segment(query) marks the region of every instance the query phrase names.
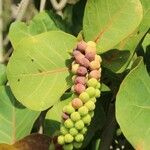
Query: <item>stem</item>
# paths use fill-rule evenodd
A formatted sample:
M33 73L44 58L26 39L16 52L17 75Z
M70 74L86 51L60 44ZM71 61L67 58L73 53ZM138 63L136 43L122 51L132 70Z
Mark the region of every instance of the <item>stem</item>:
M27 8L30 1L31 0L22 0L19 5L18 11L17 15L16 20L22 20Z
M50 0L52 5L55 10L59 11L63 9L66 5L68 0L60 0L59 4L56 0Z
M41 0L40 5L40 11L41 13L44 9L45 8L46 0Z
M3 21L2 17L3 5L2 1L4 0L0 0L0 62L3 62Z

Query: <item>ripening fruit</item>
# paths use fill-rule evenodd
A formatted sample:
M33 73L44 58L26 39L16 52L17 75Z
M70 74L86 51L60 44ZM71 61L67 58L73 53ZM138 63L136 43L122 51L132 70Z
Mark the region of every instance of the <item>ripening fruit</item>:
M82 134L86 134L87 130L87 127L85 127L79 132Z
M96 96L97 98L100 97L101 92L100 91L99 89L96 89Z
M81 58L77 57L76 60L76 62L82 66L86 67L87 69L89 67L90 63L88 59L84 57L85 58Z
M76 136L78 134L78 130L75 128L71 128L69 131L69 132L72 136Z
M87 68L86 68L82 66L80 66L77 70L77 74L80 76L84 76L88 73Z
M72 120L73 121L77 121L81 119L81 117L79 113L80 112L73 112L70 117Z
M74 148L78 149L82 147L82 142L74 142L73 144Z
M68 129L64 126L61 126L60 129L61 134L65 135L66 134L68 133Z
M89 73L89 78L94 78L98 80L100 79L101 75L100 71L98 70L94 70Z
M75 59L79 59L84 58L84 56L80 51L74 50L73 53L73 57L74 55Z
M97 86L98 82L95 78L92 78L88 80L87 83L88 87L94 87L95 88Z
M95 97L96 92L95 88L91 87L88 87L86 90L86 91L89 95L91 97Z
M65 113L62 113L62 116L63 120L67 120L69 117L70 116Z
M87 45L92 47L96 47L96 43L92 41L89 41L88 40Z
M76 74L79 67L79 64L73 64L72 66L72 70L71 70L73 74Z
M81 116L83 116L87 114L88 114L88 108L85 106L83 106L79 108L78 111L79 112Z
M74 139L72 135L70 134L66 134L64 137L65 142L67 143L71 143Z
M83 101L81 102L86 103L90 98L88 93L86 92L82 92L79 96L79 98Z
M87 110L91 111L95 109L95 105L93 101L89 100L86 104L85 102L85 106L89 109Z
M95 55L95 60L100 62L101 63L102 62L102 58L98 55Z
M73 150L73 144L66 144L64 145L63 146L63 150Z
M70 114L74 112L76 110L70 105L66 105L65 107L64 105L63 112L64 112L68 114Z
M80 52L84 52L87 46L87 43L86 42L82 40L83 41L80 41L77 45L77 50L82 51Z
M95 52L86 52L85 56L89 61L93 61L95 58Z
M90 70L95 70L100 68L100 62L99 61L95 61L95 60L89 63L91 64L88 66L90 66Z
M83 134L80 133L75 136L75 141L77 142L81 142L85 139L84 138Z
M94 97L89 100L94 101L92 102L96 103L96 98Z
M78 98L74 98L72 101L72 107L73 105L74 109L79 109L82 105L83 107L83 102Z
M73 121L70 119L68 119L64 122L64 126L67 128L72 128L74 125Z
M74 91L78 94L79 94L85 91L86 87L85 89L85 86L79 83L74 86Z
M89 124L91 121L91 116L88 114L82 118L82 120L84 123L85 124Z
M65 139L63 135L59 135L61 136L58 136L57 140L58 144L62 145L65 144Z
M75 128L79 130L83 129L84 125L83 121L81 120L77 121L75 124Z
M74 79L74 83L77 84L79 83L84 85L86 82L86 77L82 76L78 76Z

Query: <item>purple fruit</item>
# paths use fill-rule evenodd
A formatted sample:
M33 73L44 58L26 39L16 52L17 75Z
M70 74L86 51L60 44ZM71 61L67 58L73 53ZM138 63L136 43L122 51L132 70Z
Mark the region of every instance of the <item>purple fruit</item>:
M87 46L87 43L86 42L82 40L83 41L80 41L77 45L77 49L82 52L84 52Z
M80 94L85 91L86 87L85 89L85 86L79 83L75 85L74 88L75 92L78 94Z
M76 60L77 63L87 68L89 67L90 63L90 61L88 59L84 57L85 58L77 57Z
M85 55L85 56L89 61L93 61L95 58L95 53L93 52L87 52Z
M63 113L62 116L63 120L66 120L70 117L65 113Z
M87 72L87 68L80 66L77 70L77 74L81 76L85 76L86 75L88 71Z
M77 76L74 81L75 84L80 83L84 85L86 82L86 77L82 76Z

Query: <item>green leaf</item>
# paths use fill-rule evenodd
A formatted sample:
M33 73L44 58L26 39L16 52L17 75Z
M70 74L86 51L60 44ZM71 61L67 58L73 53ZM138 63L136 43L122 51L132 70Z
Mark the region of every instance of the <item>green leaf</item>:
M51 135L51 136L58 132L60 128L60 125L62 117L61 118L62 114L62 111L63 107L69 103L72 99L72 97L69 97L68 99L61 101L60 101L56 104L47 112L44 125L45 130L45 134Z
M24 39L23 41L19 43L10 60L7 67L7 74L9 83L12 90L15 96L22 104L31 109L36 110L44 110L50 107L56 103L64 92L70 87L70 83L71 81L70 76L69 69L71 62L71 57L69 53L70 51L71 53L77 41L76 38L70 35L60 31L50 31Z
M25 23L18 21L17 21L11 24L10 30L9 33L9 37L12 44L14 48L15 50L17 46L17 44L21 41L22 41L26 38L33 37L31 36L39 34L50 31L51 30L59 30L59 29L55 24L51 18L48 13L44 12L43 12L41 13L40 13L36 16L30 21L28 27Z
M113 48L113 47L121 41L135 30L141 22L143 13L142 6L139 0L125 0L127 1L121 0L89 0L87 3L85 10L83 25L83 30L84 36L86 41L92 40L97 42L98 53L102 53Z
M32 111L26 108L18 102L16 100L11 92L10 88L6 86L0 86L0 107L1 105L0 114L0 143L4 143L11 144L29 134L33 126L33 124L39 115L40 112L38 112Z
M117 95L116 108L116 114L117 120L120 126L123 133L136 150L149 150L150 148L150 143L149 145L150 139L150 96L150 77L149 77L145 67L142 60L140 58L139 60L139 64L135 66L134 66L133 70L129 73L122 83L120 87L119 91Z
M6 66L2 64L0 64L0 85L5 85L7 81L6 70Z

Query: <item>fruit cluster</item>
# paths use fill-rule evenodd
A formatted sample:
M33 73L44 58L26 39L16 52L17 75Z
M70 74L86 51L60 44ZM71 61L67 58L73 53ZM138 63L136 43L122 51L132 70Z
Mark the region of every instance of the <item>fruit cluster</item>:
M97 96L98 97L100 97L100 82L99 82L101 75L101 61L102 61L100 56L96 54L96 45L94 42L90 41L88 42L80 41L77 45L73 52L73 57L74 61L72 64L72 73L74 74L72 78L73 82L72 91L74 92L75 96L73 100L67 105L63 108L62 121L63 119L60 129L60 135L59 135L57 140L60 145L62 145L64 150L71 150L74 148L79 149L82 145L82 143L84 139L84 135L85 135L87 131L87 127L88 127L94 114L95 104Z

